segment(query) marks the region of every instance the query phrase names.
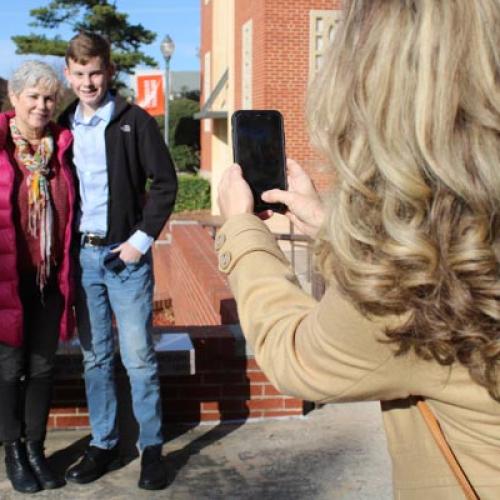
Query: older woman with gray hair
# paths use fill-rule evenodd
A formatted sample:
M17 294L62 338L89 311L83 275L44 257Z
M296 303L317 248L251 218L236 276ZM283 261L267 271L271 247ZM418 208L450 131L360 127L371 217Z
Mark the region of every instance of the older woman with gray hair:
M13 74L8 85L9 98L15 110L0 114L0 269L0 437L4 445L7 474L15 490L26 493L61 487L65 482L55 476L49 467L44 454L44 442L51 399L54 362L59 339L68 339L74 330L70 261L70 245L75 194L71 171L66 156L72 142L71 133L51 121L55 108L60 85L57 75L49 65L38 61L30 61L22 64Z

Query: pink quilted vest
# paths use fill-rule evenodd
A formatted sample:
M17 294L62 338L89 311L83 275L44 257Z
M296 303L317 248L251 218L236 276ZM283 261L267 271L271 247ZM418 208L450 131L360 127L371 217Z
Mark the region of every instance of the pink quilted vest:
M14 182L14 168L7 150L9 138L9 119L14 116L14 112L0 113L0 342L17 347L22 345L23 339L23 313L22 306L18 293L17 255L15 229L13 222L13 215L12 194ZM53 134L56 146L56 160L61 167L60 172L67 184L68 200L69 209L65 223L63 257L60 264L58 275L58 283L60 291L64 298L65 305L60 325L60 340L68 340L75 330L75 322L72 308L73 304L72 264L70 253L75 196L73 178L70 166L65 155L72 143L72 136L70 131L51 123L51 130Z

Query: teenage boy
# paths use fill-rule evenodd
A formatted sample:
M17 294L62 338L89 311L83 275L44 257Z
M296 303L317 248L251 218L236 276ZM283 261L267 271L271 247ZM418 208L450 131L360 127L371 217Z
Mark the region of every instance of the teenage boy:
M65 75L78 99L62 115L61 122L71 128L74 135L73 161L80 188L80 217L78 229L80 233L81 299L78 308L80 342L83 353L85 382L92 434L92 439L80 462L67 471L67 480L87 484L118 465L117 403L114 376L114 340L112 330L112 314L116 320L121 358L129 376L134 415L139 425L138 445L142 454L139 487L146 489L160 489L166 486L165 472L161 459L163 439L159 378L151 334L152 302L153 285L150 247L167 220L173 208L177 189L176 175L170 155L154 119L139 107L130 104L108 89L114 73L108 41L96 34L82 32L70 41L66 54ZM148 178L150 183L148 192L146 186Z

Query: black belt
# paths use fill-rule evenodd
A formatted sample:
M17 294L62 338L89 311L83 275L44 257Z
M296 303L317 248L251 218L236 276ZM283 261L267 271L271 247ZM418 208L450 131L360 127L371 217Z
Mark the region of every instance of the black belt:
M81 239L81 245L83 246L87 245L92 246L105 246L108 244L106 239L107 238L96 235L88 233L83 233Z

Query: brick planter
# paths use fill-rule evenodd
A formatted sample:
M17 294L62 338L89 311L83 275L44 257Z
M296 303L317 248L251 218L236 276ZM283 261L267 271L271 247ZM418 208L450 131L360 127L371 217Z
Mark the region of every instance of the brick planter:
M239 328L235 304L225 278L217 269L217 261L210 234L200 226L191 224L173 224L167 241L158 243L154 249L155 275L155 307L156 329L155 333L160 370L164 417L164 421L191 424L202 422L239 422L251 419L290 417L304 415L312 405L301 400L284 396L273 387L259 368L246 344ZM88 428L88 419L82 375L83 369L78 344L63 345L58 353L53 407L49 419L49 428ZM127 377L117 355L116 374L121 414L127 414L130 422L131 409ZM161 311L170 303L173 307L176 326L162 326ZM174 336L184 332L184 342L180 344Z
M158 353L160 368L164 421L191 424L203 422L238 422L254 419L301 416L309 410L310 406L301 400L284 396L272 386L255 362L254 358L246 352L244 341L236 326L169 327L168 333L161 333L165 329L159 328L157 337L168 336L176 332L184 332L188 334L194 348L195 374L190 374L189 354L184 351L164 351ZM49 428L87 428L89 424L82 375L81 356L78 352L78 346L67 347L58 355L56 379L53 404L49 419ZM128 387L127 378L118 357L116 369L117 384L124 389ZM130 412L129 390L119 390L120 407Z

